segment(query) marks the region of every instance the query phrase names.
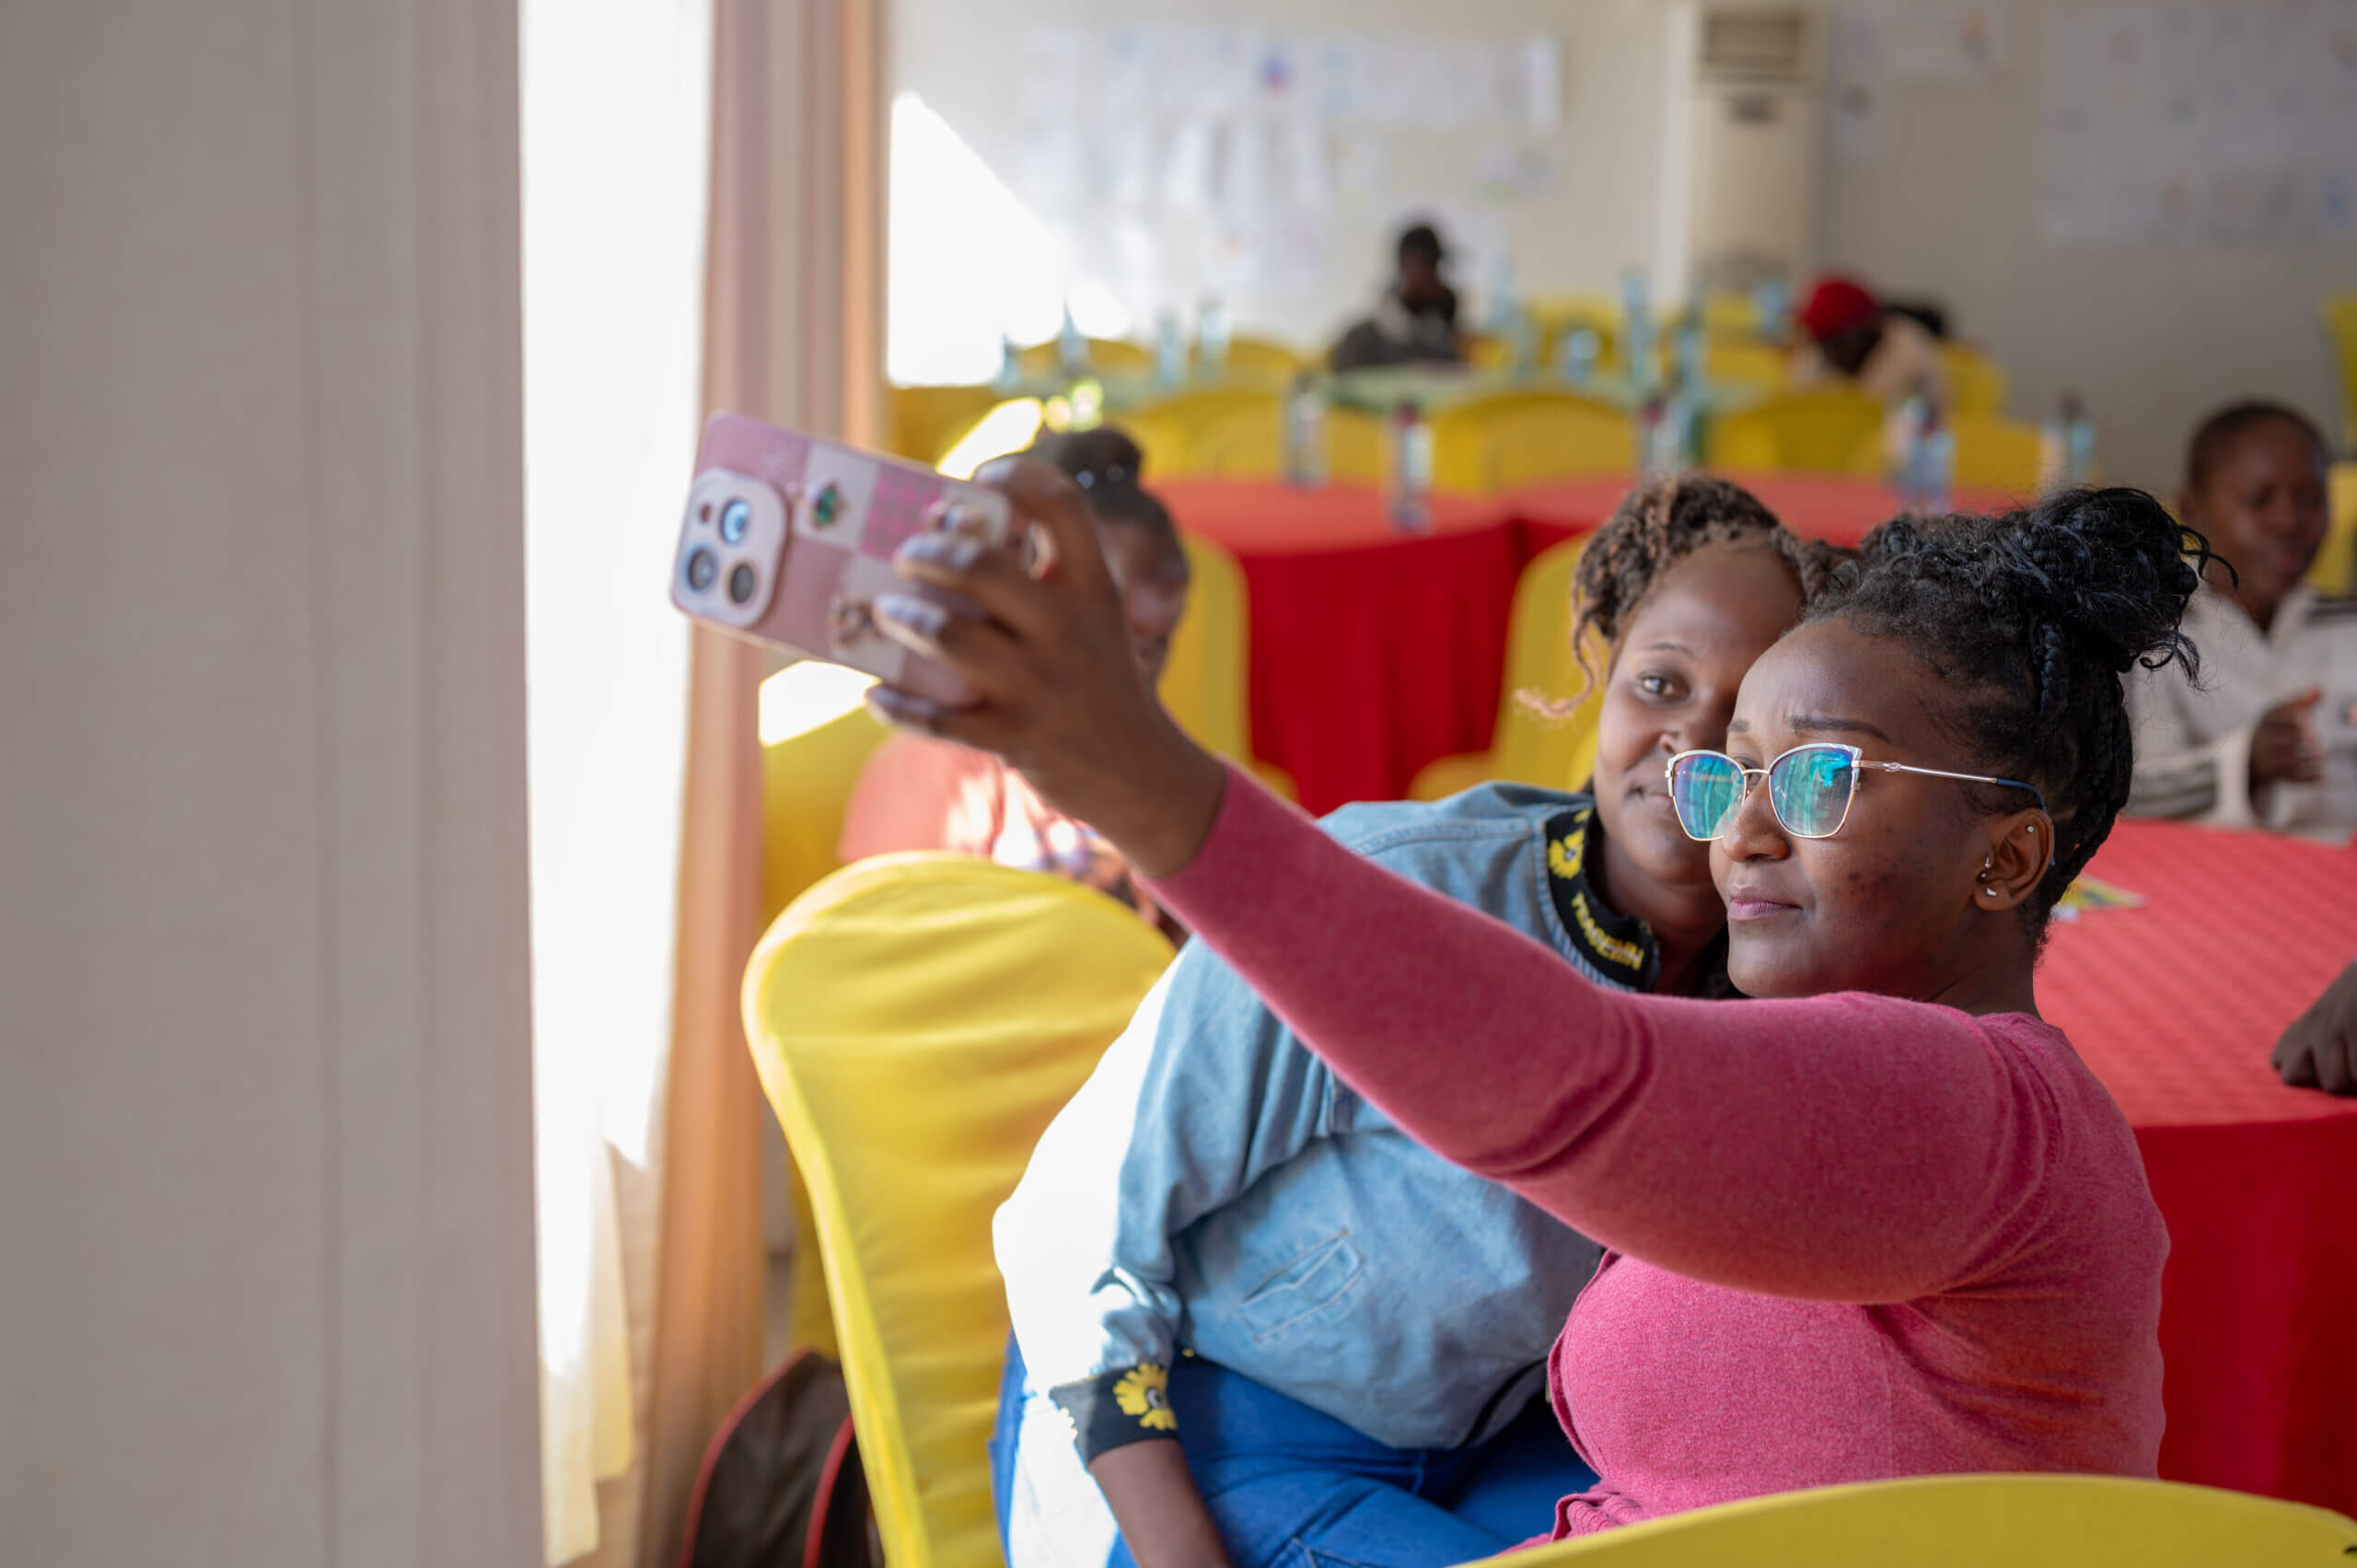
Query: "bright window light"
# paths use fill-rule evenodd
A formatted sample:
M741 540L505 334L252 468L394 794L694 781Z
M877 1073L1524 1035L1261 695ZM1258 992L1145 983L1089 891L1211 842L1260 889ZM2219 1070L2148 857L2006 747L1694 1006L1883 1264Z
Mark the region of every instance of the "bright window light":
M970 479L977 468L989 459L1028 447L1036 437L1043 423L1042 404L1037 399L1026 399L1001 403L985 416L943 457L937 466L939 471L953 478Z
M815 660L802 660L768 678L759 691L758 727L761 743L766 747L806 734L861 706L865 691L876 683L876 677L845 667Z

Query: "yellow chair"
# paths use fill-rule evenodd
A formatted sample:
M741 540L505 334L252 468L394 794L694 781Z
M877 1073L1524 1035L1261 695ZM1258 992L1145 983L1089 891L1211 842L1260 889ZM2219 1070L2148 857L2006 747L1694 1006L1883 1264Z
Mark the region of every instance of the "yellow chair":
M1137 440L1144 454L1148 485L1155 479L1192 476L1215 471L1205 467L1225 438L1220 432L1239 432L1252 425L1266 425L1272 452L1278 441L1280 396L1271 389L1219 387L1179 392L1120 414L1116 422ZM1268 473L1276 472L1273 459Z
M2041 466L2041 434L2037 426L1991 413L1952 413L1948 421L1954 438L1954 481L1958 486L1997 492L2026 501L2038 496Z
M1774 470L1875 476L1882 469L1880 443L1885 411L1879 401L1852 390L1839 389L1780 394L1755 406L1712 420L1705 429L1709 467L1732 470Z
M1295 784L1283 771L1257 761L1251 753L1248 721L1248 602L1242 570L1233 555L1213 541L1182 532L1192 579L1186 614L1172 643L1160 687L1160 699L1183 729L1202 747L1252 769L1264 784L1288 799L1296 798Z
M1954 343L1942 343L1940 351L1949 390L1949 404L1952 413L1995 415L2003 412L2008 395L2008 381L2003 370L1979 350Z
M999 403L1004 395L988 385L972 386L896 386L890 389L891 430L887 450L901 457L928 465L937 463L961 436Z
M2328 296L2323 303L2321 312L2332 363L2340 422L2340 442L2345 448L2357 447L2357 293Z
M1154 352L1145 346L1118 339L1090 338L1086 340L1088 375L1140 376L1150 373L1154 367ZM1062 374L1059 342L1053 339L1018 350L1018 365L1026 377L1051 377Z
M2112 1477L2010 1474L1931 1477L1813 1489L1733 1503L1484 1561L1499 1568L2086 1568L2130 1563L2138 1568L2212 1568L2221 1564L2266 1564L2272 1568L2332 1568L2357 1554L2357 1523L2325 1509L2210 1488Z
M1432 416L1434 487L1443 491L1481 494L1547 480L1629 470L1635 457L1633 425L1629 414L1606 404L1568 392L1528 391L1496 394L1442 409Z
M1703 347L1703 372L1706 381L1770 389L1782 389L1789 375L1790 352L1781 345L1755 338L1715 334L1706 337Z
M1521 699L1525 691L1559 702L1580 692L1587 679L1578 667L1570 635L1573 582L1584 540L1573 540L1550 547L1527 564L1517 584L1510 615L1505 674L1492 746L1488 752L1443 758L1420 772L1410 786L1411 799L1437 800L1493 779L1567 790L1578 788L1593 772L1601 691L1589 691L1568 719L1551 720ZM1600 679L1604 650L1593 650Z
M2324 541L2306 578L2323 592L2347 597L2357 590L2357 459L2334 464L2328 474L2329 526Z
M1000 1568L984 1446L993 1426L1008 1318L991 1241L991 1217L1015 1186L1045 1125L1082 1083L1172 956L1161 935L1109 898L1064 880L953 855L894 855L841 871L796 900L768 931L748 968L743 1018L761 1078L812 1200L853 1413L886 1560L896 1568Z
M1225 366L1228 375L1260 381L1281 381L1288 379L1306 366L1306 362L1294 349L1271 340L1244 337L1231 339Z

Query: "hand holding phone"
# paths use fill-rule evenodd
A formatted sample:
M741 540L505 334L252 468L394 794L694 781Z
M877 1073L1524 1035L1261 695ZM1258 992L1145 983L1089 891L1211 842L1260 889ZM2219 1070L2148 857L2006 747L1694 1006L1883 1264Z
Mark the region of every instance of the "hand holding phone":
M1014 534L1006 498L986 486L946 478L929 469L777 429L745 417L718 412L706 425L680 526L671 577L671 600L696 620L812 657L853 667L949 708L970 705L977 693L962 675L887 634L877 620L874 601L884 593L918 594L953 609L972 610L951 595L911 584L894 572L894 552L908 540L932 530L971 538L987 547L1004 546Z

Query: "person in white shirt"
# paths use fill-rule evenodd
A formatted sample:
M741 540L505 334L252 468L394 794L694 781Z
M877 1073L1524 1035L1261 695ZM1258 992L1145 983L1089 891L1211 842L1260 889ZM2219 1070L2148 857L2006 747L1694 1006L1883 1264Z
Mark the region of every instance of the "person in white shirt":
M2340 843L2357 832L2357 599L2328 597L2304 581L2326 536L2328 449L2311 421L2285 406L2254 401L2230 406L2206 419L2191 439L2179 517L2207 538L2223 561L2212 563L2182 624L2201 656L2199 687L2176 669L2141 672L2129 687L2136 760L2130 813L2282 831Z

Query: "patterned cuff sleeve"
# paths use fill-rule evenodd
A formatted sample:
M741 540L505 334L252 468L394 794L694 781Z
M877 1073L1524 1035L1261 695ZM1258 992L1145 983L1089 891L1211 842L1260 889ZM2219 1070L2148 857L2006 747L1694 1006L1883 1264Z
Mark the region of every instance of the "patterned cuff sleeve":
M1168 1371L1159 1364L1148 1362L1055 1387L1048 1394L1072 1423L1080 1458L1085 1465L1103 1452L1138 1441L1177 1438L1178 1421L1168 1399Z

